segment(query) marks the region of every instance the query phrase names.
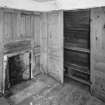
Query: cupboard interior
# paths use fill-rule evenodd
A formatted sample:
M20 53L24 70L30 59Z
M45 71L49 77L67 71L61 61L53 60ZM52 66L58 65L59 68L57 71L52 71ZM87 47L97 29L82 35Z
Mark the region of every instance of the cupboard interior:
M64 14L64 76L67 77L71 78L83 84L90 86L90 11L88 10L80 10L76 11L65 11Z

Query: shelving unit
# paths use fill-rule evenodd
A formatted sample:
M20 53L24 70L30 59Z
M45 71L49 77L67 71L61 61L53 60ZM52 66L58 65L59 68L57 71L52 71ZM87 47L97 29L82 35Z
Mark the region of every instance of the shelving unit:
M90 84L90 22L90 15L89 10L82 10L78 11L68 11L64 12L64 67L66 71L65 74L65 76L69 77L77 81L87 85L90 86L91 82Z

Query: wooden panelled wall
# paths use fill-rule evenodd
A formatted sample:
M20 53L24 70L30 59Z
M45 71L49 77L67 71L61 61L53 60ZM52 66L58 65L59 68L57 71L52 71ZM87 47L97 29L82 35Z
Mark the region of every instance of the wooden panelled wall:
M52 64L52 68L54 63L56 67L53 71L54 72L57 74L58 72L58 76L63 82L63 69L62 69L63 65L63 54L59 52L63 52L63 15L58 10L58 13L54 13L54 15L49 16L51 15L48 13L41 13L35 14L30 12L18 11L4 10L0 10L0 86L2 86L2 82L3 76L2 77L3 67L3 53L4 45L8 43L13 42L24 40L31 40L31 45L33 56L32 55L33 61L33 66L32 66L34 69L36 63L41 65L41 69L45 72L50 72L48 66L48 64L49 60ZM90 46L91 52L91 76L92 88L92 92L96 94L98 97L102 97L102 99L105 99L105 8L94 8L96 9L91 9L91 35L91 48ZM55 23L55 22L51 20L53 19L51 16L54 16L54 20L55 18L57 23L57 21L60 21L56 24L59 24L57 28L51 31L50 28L52 27L51 24L53 23L53 28ZM54 39L58 38L59 42L55 44L58 45L59 49L54 45ZM48 46L48 43L53 45L55 46L50 49L51 46ZM55 36L60 35L62 36L57 37ZM54 50L57 48L59 50ZM37 53L40 52L40 55ZM51 23L50 21L51 21L53 22ZM58 41L56 40L55 40L56 42ZM62 66L60 66L58 65L62 65ZM58 71L55 70L59 69L58 70ZM58 56L59 54L59 58Z
M3 55L9 51L10 51L12 47L14 52L14 50L15 45L17 48L17 44L23 46L21 47L22 49L24 45L27 45L28 47L27 43L31 42L32 58L32 70L34 75L38 74L39 72L40 71L46 73L53 76L55 78L61 82L63 82L63 11L54 12L46 13L37 13L24 11L5 9L0 9L0 88L1 92L3 88L3 77L4 79L3 72ZM9 50L7 49L8 47L9 49Z
M105 102L105 8L93 8L95 9L91 9L91 73L92 89L92 93L93 93L99 98L103 99Z
M23 11L14 10L4 9L0 9L0 90L2 90L3 82L2 84L3 80L3 71L4 73L3 68L3 56L5 53L6 48L8 48L9 47L3 48L10 43L10 45L15 45L15 47L17 42L18 46L20 42L20 44L21 45L20 41L21 42L23 43L28 41L27 40L31 42L31 46L30 47L32 51L32 70L35 70L36 67L36 65L39 70L40 68L40 38L40 13L36 13ZM36 72L34 71L33 71L34 73Z

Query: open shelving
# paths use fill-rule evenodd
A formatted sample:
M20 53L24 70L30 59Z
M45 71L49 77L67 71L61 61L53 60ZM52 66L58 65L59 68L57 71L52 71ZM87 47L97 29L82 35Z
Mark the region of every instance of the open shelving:
M91 82L90 84L90 22L90 14L89 10L81 10L79 11L65 11L64 14L64 67L67 72L66 72L65 76L69 77L75 80L84 84L86 84L90 86Z

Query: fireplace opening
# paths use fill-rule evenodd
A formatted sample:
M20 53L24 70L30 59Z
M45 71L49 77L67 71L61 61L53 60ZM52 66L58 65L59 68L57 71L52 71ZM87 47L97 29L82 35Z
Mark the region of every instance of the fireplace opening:
M31 79L31 54L30 52L26 52L24 53L18 54L10 56L6 55L7 57L5 58L8 58L4 60L5 66L6 66L5 69L5 90L8 90L9 88L14 86L23 82Z

